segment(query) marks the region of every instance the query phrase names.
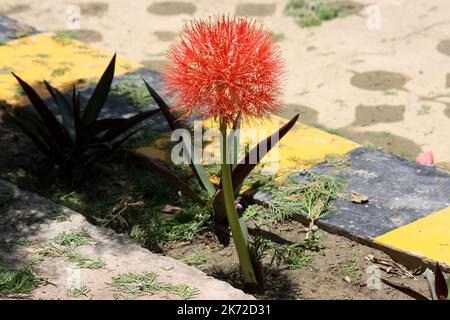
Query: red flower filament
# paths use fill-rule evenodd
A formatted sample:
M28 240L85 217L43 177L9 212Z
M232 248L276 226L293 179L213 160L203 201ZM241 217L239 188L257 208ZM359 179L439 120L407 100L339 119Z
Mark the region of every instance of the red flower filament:
M272 34L247 19L228 18L223 16L213 19L194 21L185 26L179 41L171 45L167 55L170 64L166 66L165 85L168 90L175 98L175 109L182 112L185 116L195 115L202 119L213 118L230 125L239 113L243 119L258 119L278 110L281 102L282 86L282 81L284 73L284 62L278 47Z

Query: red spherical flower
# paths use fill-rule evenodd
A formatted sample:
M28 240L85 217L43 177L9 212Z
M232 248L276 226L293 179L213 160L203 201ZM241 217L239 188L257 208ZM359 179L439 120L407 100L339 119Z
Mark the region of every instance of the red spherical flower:
M166 66L165 85L169 92L174 95L177 109L187 116L195 115L202 119L213 118L230 125L239 113L243 119L263 117L279 109L284 71L284 62L278 47L272 34L260 27L253 20L232 18L222 16L205 20L193 21L185 26L180 38L176 43L172 44L167 54L170 64Z

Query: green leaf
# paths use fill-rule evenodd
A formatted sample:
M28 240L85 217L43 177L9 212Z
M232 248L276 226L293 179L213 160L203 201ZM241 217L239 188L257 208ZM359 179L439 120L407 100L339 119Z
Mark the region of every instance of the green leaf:
M61 115L64 127L68 132L73 142L75 142L76 138L76 133L74 121L74 116L72 107L63 94L55 88L51 86L48 82L44 80L44 82L48 90L56 104Z
M429 269L426 269L423 275L424 275L427 282L428 287L432 300L438 300L438 297L436 293L435 286L435 276L433 272Z
M114 77L115 67L116 55L115 53L112 59L93 92L92 96L89 100L83 113L82 121L85 126L95 121L100 113L106 101L110 91L111 85Z
M249 241L249 235L248 228L246 224L245 219L246 218L242 217L240 218L239 219L240 227L247 245L248 247Z
M232 181L235 194L237 194L244 180L261 160L265 154L269 152L273 146L277 143L276 139L277 135L280 141L294 125L298 119L299 115L297 113L289 122L284 125L275 133L260 142L251 150L247 153L243 160L240 161L232 172ZM225 224L226 222L226 213L224 205L223 191L221 187L219 189L213 196L213 204L215 215L215 222ZM260 145L267 145L264 151L260 152ZM256 163L249 163L250 159L255 160ZM220 182L219 186L222 186Z

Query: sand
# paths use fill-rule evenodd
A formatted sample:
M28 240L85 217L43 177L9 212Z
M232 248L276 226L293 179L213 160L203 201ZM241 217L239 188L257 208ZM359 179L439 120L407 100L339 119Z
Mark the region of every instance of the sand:
M247 1L228 0L224 1L199 0L181 1L118 0L110 1L73 1L81 7L81 30L76 32L78 37L96 46L122 55L157 70L162 70L165 51L184 23L192 17L205 17L219 13L251 15L275 33L285 37L280 43L289 70L285 96L285 107L281 114L287 118L297 112L301 113L303 122L310 124L319 123L329 128L338 129L343 135L360 143L384 147L387 151L414 159L419 154L426 151L432 151L439 166L450 169L450 67L446 67L450 60L450 38L448 31L450 24L450 2L446 0L357 0L362 5L377 4L377 8L368 11L366 7L352 15L325 22L321 26L310 28L300 28L291 17L286 16L283 11L286 1L267 0ZM66 30L69 16L66 1L54 0L27 1L23 0L0 0L0 12L44 31ZM374 15L378 9L381 17L379 28L368 28Z

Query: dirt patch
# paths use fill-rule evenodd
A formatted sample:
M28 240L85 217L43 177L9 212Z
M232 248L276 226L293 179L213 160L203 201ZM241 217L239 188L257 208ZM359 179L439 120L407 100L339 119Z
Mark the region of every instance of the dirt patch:
M148 68L155 71L160 72L160 73L164 71L164 66L167 62L164 60L146 60L139 62L144 65L145 68Z
M155 31L153 34L156 36L159 41L171 41L175 39L178 35L178 33L169 31Z
M192 3L186 2L170 1L165 2L159 2L151 4L147 9L149 13L157 15L171 15L188 14L190 15L196 13L196 6Z
M14 4L16 5L6 6L6 8L0 8L0 15L7 15L19 13L24 12L30 9L30 6L26 4Z
M361 12L361 11L365 6L362 4L357 2L351 1L334 1L336 2L331 2L336 5L340 8L344 10L345 10L346 14L350 14L349 15L353 14L357 14Z
M355 120L352 125L359 126L367 126L379 123L392 123L404 121L405 106L401 105L397 106L384 105L374 106L365 106L361 105L356 107L355 114Z
M403 89L403 87L409 79L405 75L387 71L377 70L375 71L371 71L360 73L355 73L351 80L351 84L356 87L367 90L379 91L383 91L395 89Z
M437 51L445 55L446 55L450 56L450 39L446 39L448 40L444 40L439 43L436 49L437 49Z
M287 104L282 107L281 111L279 111L277 115L287 119L290 119L298 113L300 114L300 121L305 124L309 125L313 125L317 123L318 121L318 113L317 111L313 109L308 107L295 104Z
M446 109L444 111L444 115L449 118L450 118L450 104L447 104Z
M395 135L389 132L360 132L350 127L338 130L343 136L360 144L370 147L380 147L386 152L395 154L413 160L422 152L422 148L413 141L407 138Z
M237 5L235 14L238 16L258 16L256 17L270 16L274 15L276 10L276 4L272 4L250 3L242 3Z
M79 4L80 9L81 11L81 15L84 16L97 17L101 17L105 15L108 10L109 6L109 4L108 3L98 2L90 2L92 3L87 3Z
M85 29L82 29L78 30L73 30L74 37L75 39L89 43L99 42L103 40L102 34L94 30Z
M305 252L305 264L296 268L276 267L266 268L265 272L267 293L257 298L268 299L335 299L339 300L366 299L407 299L408 297L383 285L378 290L366 288L367 280L371 275L370 270L377 267L365 259L370 254L390 260L385 254L379 251L353 242L343 237L322 232L317 251ZM222 248L203 240L197 240L191 244L169 250L167 254L173 258L189 261L196 261L192 257L203 257L197 261L197 267L210 275L226 281L235 286L239 287L240 283L237 262L237 257L232 246ZM302 225L294 221L291 221L273 225L269 230L275 235L292 242L303 240L305 236ZM424 293L426 292L426 285L424 281L416 279L402 279L393 276L393 280L405 283ZM270 262L271 257L267 256L264 261L267 266ZM380 271L380 276L389 277L384 272Z

